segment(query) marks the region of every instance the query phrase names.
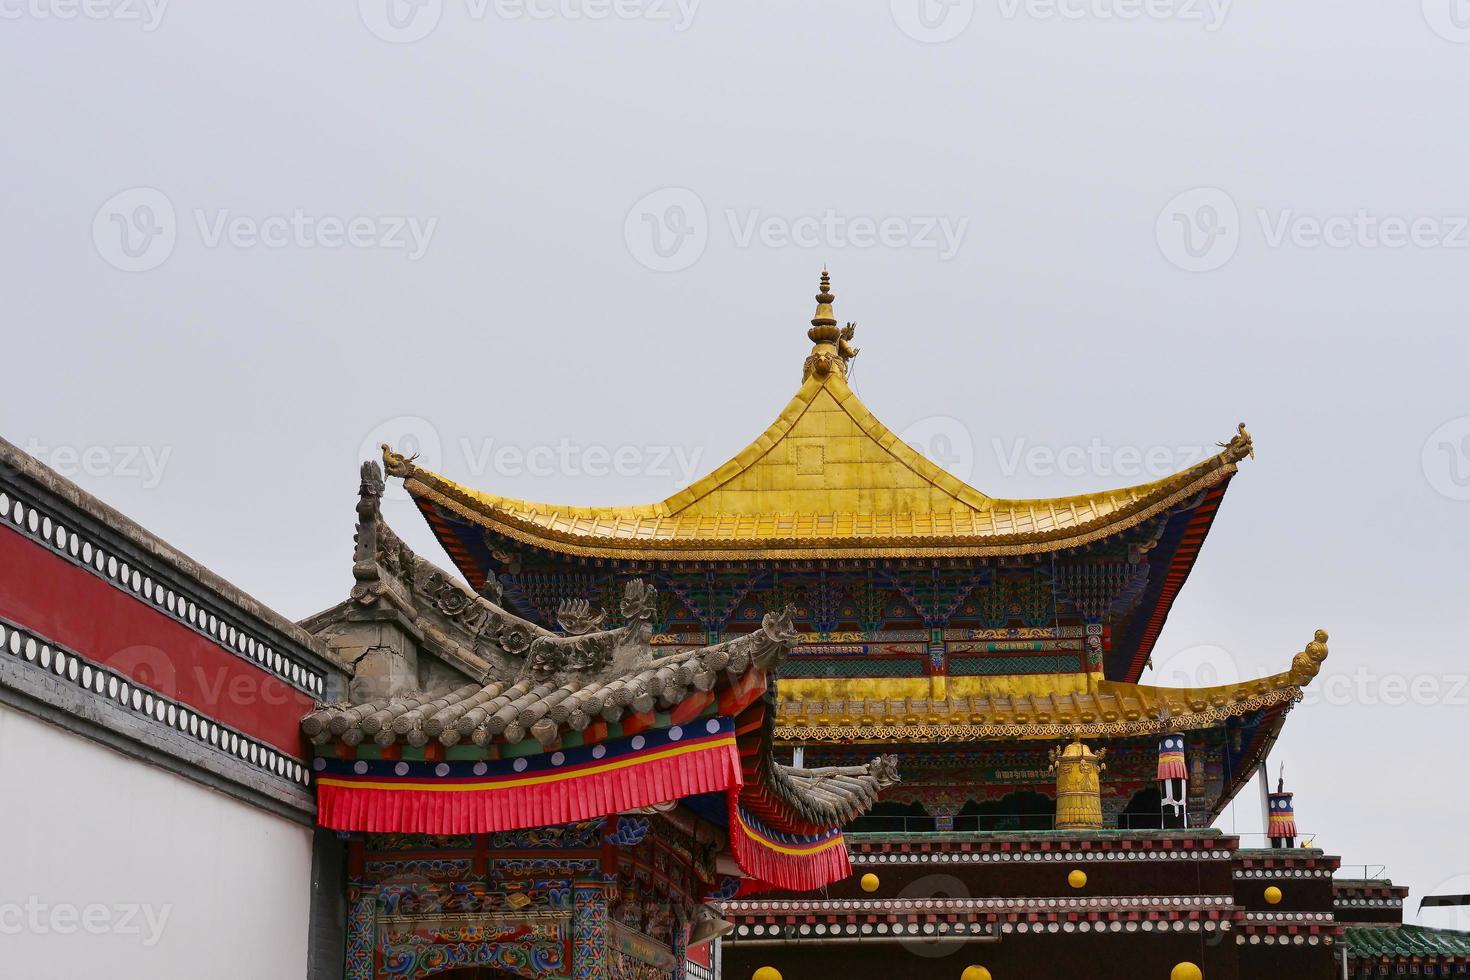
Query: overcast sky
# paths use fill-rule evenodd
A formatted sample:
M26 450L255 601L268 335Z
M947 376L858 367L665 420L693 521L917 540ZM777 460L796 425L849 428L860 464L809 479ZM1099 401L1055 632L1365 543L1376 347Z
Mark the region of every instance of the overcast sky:
M682 0L390 0L163 5L157 0L0 0L0 140L4 435L283 613L299 619L347 596L358 460L382 438L418 440L428 464L487 490L562 503L654 501L728 458L772 420L798 385L818 269L831 266L838 318L858 321L855 387L878 416L992 496L1049 496L1131 484L1186 466L1247 420L1260 458L1244 463L1156 650L1153 682L1243 678L1283 670L1319 626L1331 631L1331 658L1279 743L1301 827L1348 864L1381 865L1416 891L1470 891L1463 751L1470 712L1465 613L1470 517L1470 342L1468 338L1470 9L1463 0L1275 4L1196 0L936 0L867 3ZM415 512L393 502L388 517L421 553L447 563ZM1258 833L1258 802L1245 793L1221 826Z

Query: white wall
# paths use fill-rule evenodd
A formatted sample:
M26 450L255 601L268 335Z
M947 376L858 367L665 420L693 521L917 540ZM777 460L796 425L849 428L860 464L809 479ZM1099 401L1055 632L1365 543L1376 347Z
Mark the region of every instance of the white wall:
M0 977L4 980L82 980L86 978L300 978L306 970L311 831L168 772L143 764L21 712L0 706Z

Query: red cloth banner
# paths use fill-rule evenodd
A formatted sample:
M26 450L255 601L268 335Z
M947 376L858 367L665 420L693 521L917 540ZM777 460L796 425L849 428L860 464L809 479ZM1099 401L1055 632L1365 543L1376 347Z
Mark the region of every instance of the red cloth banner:
M727 724L720 730L701 738L633 738L625 751L609 751L577 761L562 753L512 761L520 768L477 776L446 777L462 765L441 764L443 776L435 769L421 775L402 762L403 774L374 772L366 765L344 772L320 772L317 778L319 824L330 829L386 833L461 834L482 833L570 823L711 792L738 792L743 778L734 737Z

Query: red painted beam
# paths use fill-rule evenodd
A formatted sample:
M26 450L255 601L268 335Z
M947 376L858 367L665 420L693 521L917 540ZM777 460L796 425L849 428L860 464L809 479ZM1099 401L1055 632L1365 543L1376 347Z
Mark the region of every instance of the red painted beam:
M313 698L164 614L146 602L123 591L7 527L0 527L0 615L140 684L297 758L305 754L298 721L315 707Z

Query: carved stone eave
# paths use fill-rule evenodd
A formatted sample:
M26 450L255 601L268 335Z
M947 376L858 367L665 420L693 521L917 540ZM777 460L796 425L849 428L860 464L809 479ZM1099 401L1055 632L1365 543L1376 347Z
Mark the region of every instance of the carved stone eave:
M773 676L781 664L800 641L800 634L794 626L795 607L789 604L782 609L765 613L760 630L709 646L708 650L728 657L735 670L743 673L747 663Z
M825 767L809 769L772 764L768 767L766 778L778 795L797 810L808 821L817 824L845 824L866 812L877 802L880 792L900 782L896 755L879 755L863 765Z

